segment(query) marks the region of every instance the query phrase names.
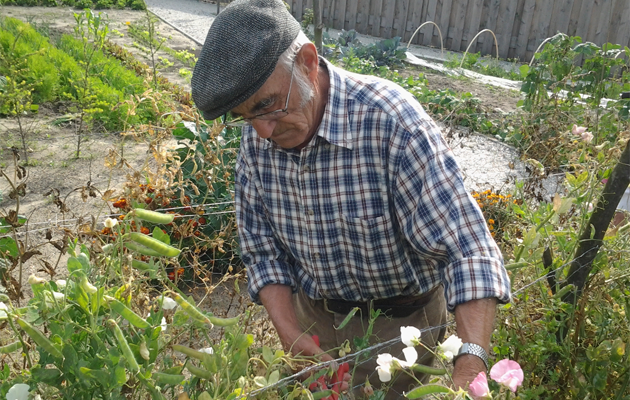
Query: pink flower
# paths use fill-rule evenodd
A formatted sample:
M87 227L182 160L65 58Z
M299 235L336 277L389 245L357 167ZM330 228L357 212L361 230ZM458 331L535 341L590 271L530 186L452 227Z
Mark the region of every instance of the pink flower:
M485 372L481 371L469 386L469 390L471 395L476 397L487 398L491 397Z
M523 371L518 363L508 359L504 359L495 364L490 371L491 378L497 382L509 388L512 392L516 392L518 386L522 384L524 377Z
M593 139L593 134L590 132L588 132L586 127L578 127L578 126L574 124L572 129L572 133L577 136L580 136L582 140L588 143L590 143Z
M587 131L587 128L585 127L578 127L578 126L574 124L572 129L572 133L575 135L579 136L583 134L583 133Z

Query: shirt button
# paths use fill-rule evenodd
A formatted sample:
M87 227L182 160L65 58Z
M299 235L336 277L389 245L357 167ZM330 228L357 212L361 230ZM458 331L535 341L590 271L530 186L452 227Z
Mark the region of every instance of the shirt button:
M311 169L310 166L307 165L303 167L303 171L306 172L310 172Z
M313 254L313 259L317 260L321 258L321 253L317 252Z
M307 210L307 215L312 216L314 215L314 211L312 209L308 209L310 210Z

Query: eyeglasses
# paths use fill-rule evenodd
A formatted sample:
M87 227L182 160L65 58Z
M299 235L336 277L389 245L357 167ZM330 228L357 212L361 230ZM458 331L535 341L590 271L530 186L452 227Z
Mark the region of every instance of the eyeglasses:
M289 114L288 109L294 74L293 75L294 70L295 58L291 68L291 77L289 89L286 100L284 108L264 113L258 114L250 118L238 117L231 121L225 123L226 126L235 127L249 126L254 119L265 120L276 120L284 117Z

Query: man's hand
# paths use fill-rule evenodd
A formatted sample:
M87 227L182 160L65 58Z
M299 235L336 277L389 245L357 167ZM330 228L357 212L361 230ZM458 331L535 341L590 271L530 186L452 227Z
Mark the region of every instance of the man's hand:
M457 335L461 338L464 343L474 343L483 347L489 353L490 341L493 329L497 302L496 298L489 298L470 301L457 306L455 310L455 318L457 326ZM454 366L453 379L455 389L461 388L468 390L470 384L482 370L487 372L484 362L478 357L474 355L463 355L457 359Z
M277 331L284 349L295 355L309 356L316 357L319 362L333 361L333 357L323 351L312 337L301 330L298 323L297 318L293 304L292 291L291 287L283 285L267 285L261 290L259 294L261 301L265 307ZM335 390L343 391L348 390L351 377L349 373L343 372L343 381Z

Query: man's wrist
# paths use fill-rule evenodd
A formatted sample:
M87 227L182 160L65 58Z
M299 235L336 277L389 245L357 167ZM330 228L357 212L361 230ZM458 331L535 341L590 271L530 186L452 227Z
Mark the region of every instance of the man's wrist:
M454 361L457 362L458 359L463 356L471 356L480 360L483 364L486 372L489 368L488 359L488 355L485 349L481 346L474 343L463 343Z

